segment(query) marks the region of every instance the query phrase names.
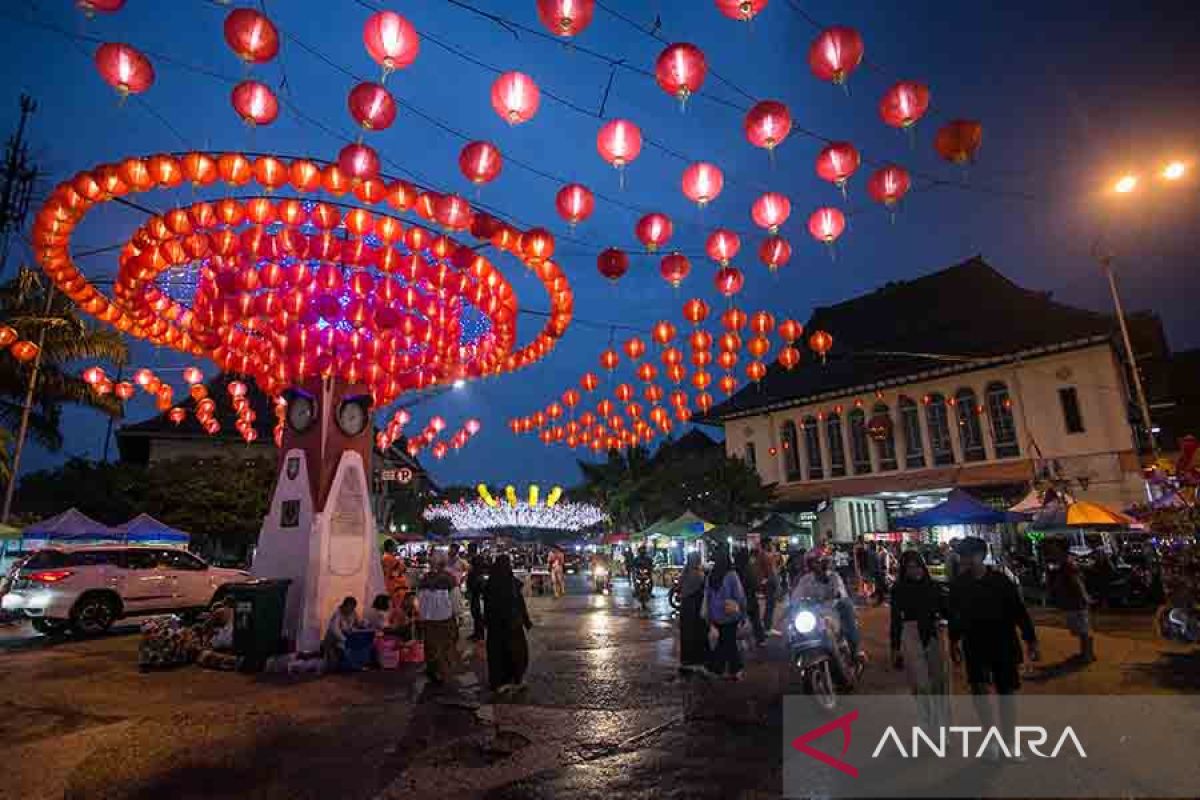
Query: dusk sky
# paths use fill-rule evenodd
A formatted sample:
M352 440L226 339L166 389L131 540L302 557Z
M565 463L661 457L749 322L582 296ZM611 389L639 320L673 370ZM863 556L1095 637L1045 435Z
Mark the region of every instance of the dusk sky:
M465 450L428 465L441 483L575 482L577 452L510 435L505 421L543 406L596 364L610 336L604 322L648 328L659 318L680 322L679 305L690 296L718 300L702 245L707 231L722 224L745 234L738 264L748 275L740 306L807 320L812 308L949 266L978 254L1022 286L1051 292L1062 302L1105 310L1108 290L1088 251L1102 230L1115 247L1126 306L1160 312L1174 350L1200 346L1197 180L1167 186L1152 177L1167 160L1182 159L1196 169L1200 147L1200 58L1193 38L1198 19L1192 2L1011 1L1006 3L771 1L751 27L726 19L709 0L605 0L577 45L650 70L663 45L605 9L648 27L659 16L664 40L692 42L704 50L715 73L756 98L786 101L799 128L855 143L871 161L892 161L953 183L962 172L939 159L931 146L937 126L959 116L983 121L984 145L963 186L934 187L921 177L893 221L866 197L867 166L850 182L848 202L814 173L813 161L823 142L794 131L771 162L742 136L742 113L710 97L747 107L750 102L712 74L684 111L649 78L618 69L604 113L637 121L646 136L694 160L712 161L726 171L725 193L700 211L678 189L685 162L649 145L627 171L625 190L595 149L599 119L543 97L539 113L529 124L509 128L489 107L492 72L479 64L528 72L546 91L597 111L611 72L607 63L575 48L509 30L467 9L468 4L540 30L534 0L411 0L394 3L267 0L265 7L285 36L281 58L251 73L274 87L306 116L349 138L355 129L346 109L346 94L356 81L305 50L314 49L363 80L379 78L360 37L371 7L388 7L406 16L425 38L416 63L387 80L402 105L394 127L367 137L386 160L385 173L463 195L527 225L542 224L559 235L559 259L575 288L577 320L553 355L530 369L451 392L418 408L417 423L441 413L453 427L476 415L484 430ZM7 1L0 10L0 48L4 53L0 133L16 125L18 92L30 92L40 104L29 133L38 165L56 182L83 168L136 155L195 148L236 149L332 159L344 142L285 108L275 125L250 131L230 108L230 89L247 71L225 45L221 25L229 7L201 0L130 0L119 14L87 20L67 0ZM657 257L639 256L615 290L596 273L595 254L612 245L636 250L633 225L645 210L662 210L676 220L675 246L693 257L693 272L677 294L658 276ZM866 64L850 79L849 94L812 76L806 54L817 31L804 15L820 23L855 26L866 40ZM93 67L94 41L127 41L151 55L158 81L147 94L121 105ZM750 202L767 188L789 194L794 212L783 230L796 254L775 279L755 257L763 234L750 222ZM882 91L900 77L924 80L932 87L932 109L910 140L881 122L876 107ZM45 467L71 455L99 457L106 422L94 412L71 410L63 453L29 452L28 467ZM477 193L458 170L458 153L468 139L490 139L509 159L500 178ZM104 206L88 216L73 243L76 250L121 243L142 219L127 209ZM598 198L596 214L571 234L554 209L554 194L567 181L578 181L636 211ZM808 214L820 205L843 205L854 212L834 260L805 230ZM523 309L546 309L546 294L513 258L496 259L515 286ZM135 341L133 366L180 367L194 360ZM1123 170L1142 174L1144 191L1119 199L1104 191ZM92 277L115 273L115 253L80 261ZM186 189L138 198L159 209L191 200ZM150 400L132 402L128 417L137 421L155 413ZM165 62L155 53L221 75L225 81ZM524 316L518 331L528 341L542 321Z

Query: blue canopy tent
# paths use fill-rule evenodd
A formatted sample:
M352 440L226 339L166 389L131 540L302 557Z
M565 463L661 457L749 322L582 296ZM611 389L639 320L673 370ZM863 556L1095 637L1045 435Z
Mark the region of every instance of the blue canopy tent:
M996 510L975 498L963 490L954 489L943 503L918 513L905 517L898 518L893 521L893 528L911 530L938 526L959 525L989 525L1020 522L1028 520L1028 515L1009 511Z
M28 542L68 544L81 544L103 542L120 542L122 537L107 526L91 518L74 508L72 508L58 515L27 526L21 533L28 549Z
M133 544L147 544L180 547L186 547L190 540L189 534L167 525L144 513L121 525L111 529L116 536L124 543Z

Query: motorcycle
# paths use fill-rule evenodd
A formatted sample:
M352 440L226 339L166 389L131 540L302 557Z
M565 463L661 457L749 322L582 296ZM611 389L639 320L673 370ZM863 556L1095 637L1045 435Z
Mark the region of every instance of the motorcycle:
M591 570L592 587L595 594L607 594L611 593L611 578L609 570L606 566L600 565L594 565Z
M668 605L675 611L679 611L682 605L682 601L680 593L681 579L676 577L668 593Z
M1161 607L1156 614L1155 620L1157 629L1161 636L1165 639L1186 644L1195 644L1200 643L1200 607L1167 604Z
M837 609L828 603L811 603L805 602L794 608L788 629L788 639L791 661L799 672L804 691L812 696L819 707L827 711L836 709L838 692L852 691L860 680L864 666L842 634L841 618Z
M648 612L649 608L649 602L652 596L653 590L653 576L651 571L642 568L635 573L634 582L634 590L635 596L641 606L643 612Z

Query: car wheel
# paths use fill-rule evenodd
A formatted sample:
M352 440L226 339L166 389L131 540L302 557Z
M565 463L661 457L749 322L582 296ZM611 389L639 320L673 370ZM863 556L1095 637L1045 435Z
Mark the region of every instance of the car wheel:
M104 633L112 624L116 616L116 610L111 600L102 596L91 596L83 599L77 604L72 614L71 624L74 630L81 635L92 636Z
M47 636L57 635L65 631L68 623L61 621L42 618L35 618L30 621L35 631Z

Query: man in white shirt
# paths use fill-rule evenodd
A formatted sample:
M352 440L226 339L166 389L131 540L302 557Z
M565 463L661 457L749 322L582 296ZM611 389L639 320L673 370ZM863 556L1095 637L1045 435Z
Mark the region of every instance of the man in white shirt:
M449 679L451 668L457 657L457 615L451 595L457 584L454 578L447 570L447 557L440 553L433 556L430 572L420 581L417 597L424 637L427 674L434 683L442 683Z

